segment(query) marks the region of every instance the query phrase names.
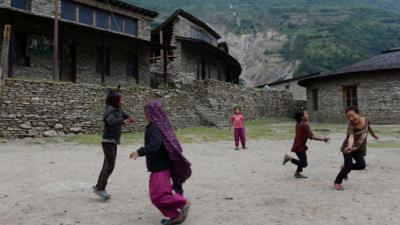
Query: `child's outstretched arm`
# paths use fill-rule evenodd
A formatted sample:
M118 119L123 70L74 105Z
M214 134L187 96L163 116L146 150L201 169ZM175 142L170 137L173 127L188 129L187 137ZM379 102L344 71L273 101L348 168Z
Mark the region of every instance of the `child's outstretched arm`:
M379 138L379 136L377 136L369 124L368 126L368 130L370 134L371 134L374 139L378 140Z
M329 137L323 137L313 136L309 139L313 140L322 141L326 143L329 143L330 139Z
M135 160L136 159L140 157L144 156L150 153L150 152L154 152L159 150L163 143L162 135L159 129L154 127L150 129L152 130L147 131L146 134L149 138L150 142L143 147L136 151L130 154L130 158Z
M313 140L322 141L326 143L327 143L331 140L330 139L329 137L319 137L314 135L311 129L308 124L305 127L305 131L309 139Z

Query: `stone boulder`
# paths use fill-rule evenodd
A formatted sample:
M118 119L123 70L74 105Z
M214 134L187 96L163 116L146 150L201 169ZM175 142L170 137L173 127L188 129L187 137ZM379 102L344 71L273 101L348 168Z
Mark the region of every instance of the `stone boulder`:
M46 131L43 133L45 137L56 137L58 135L56 131L52 130L47 130L49 131Z

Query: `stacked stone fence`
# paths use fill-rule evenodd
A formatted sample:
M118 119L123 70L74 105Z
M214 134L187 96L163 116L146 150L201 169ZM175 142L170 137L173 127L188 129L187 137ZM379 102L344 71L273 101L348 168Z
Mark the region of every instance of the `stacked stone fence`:
M102 132L103 126L102 118L104 111L106 94L108 89L89 85L68 83L18 80L8 79L5 84L3 95L3 101L0 116L0 138L16 138L54 136L62 136L73 133L81 133L90 134ZM135 123L124 128L125 132L134 132L143 131L145 124L143 112L143 106L148 99L159 99L164 105L175 128L181 128L199 126L214 126L221 127L229 125L229 116L232 112L233 107L240 106L248 119L278 116L287 116L292 113L294 102L292 94L286 91L274 91L243 88L239 86L218 81L206 80L183 86L179 89L161 90L146 89L122 90L124 97L124 105L123 110L135 118Z

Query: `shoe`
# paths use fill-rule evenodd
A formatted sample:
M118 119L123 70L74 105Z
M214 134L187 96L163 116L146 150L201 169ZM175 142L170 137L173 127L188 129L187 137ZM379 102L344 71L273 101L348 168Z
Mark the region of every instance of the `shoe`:
M292 159L289 155L286 154L284 157L282 165L284 165Z
M333 186L334 189L339 191L343 191L344 189L342 185L337 183L334 183L334 188Z
M182 209L181 207L181 212L184 220L186 220L186 219L188 216L191 204L191 202L189 201L187 201L186 207L185 205Z
M295 173L294 177L298 179L305 179L309 177L303 175L299 173Z
M248 148L244 146L242 148L243 150L247 150Z
M237 151L240 149L237 147L234 149Z
M109 200L111 197L111 195L106 192L108 191L104 190L98 190L96 186L91 187L93 188L93 192L98 196L104 200Z

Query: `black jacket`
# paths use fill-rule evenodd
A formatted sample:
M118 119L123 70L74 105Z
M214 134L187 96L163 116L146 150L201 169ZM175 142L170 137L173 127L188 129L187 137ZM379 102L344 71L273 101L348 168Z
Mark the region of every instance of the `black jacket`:
M120 144L120 139L122 132L122 128L123 122L124 120L129 118L129 116L121 110L112 106L108 105L106 108L103 118L104 126L103 139L107 139L112 140L117 144Z
M170 169L170 163L168 155L163 142L162 134L159 128L152 124L146 125L145 139L145 146L138 150L139 156L146 156L146 162L148 171L153 172L157 172L166 170Z

